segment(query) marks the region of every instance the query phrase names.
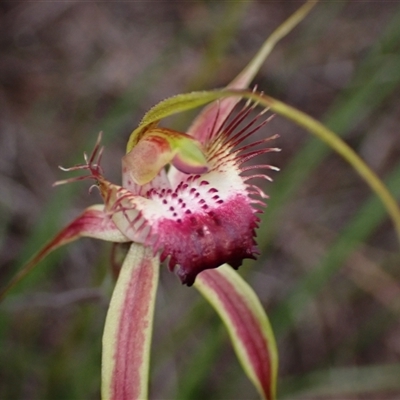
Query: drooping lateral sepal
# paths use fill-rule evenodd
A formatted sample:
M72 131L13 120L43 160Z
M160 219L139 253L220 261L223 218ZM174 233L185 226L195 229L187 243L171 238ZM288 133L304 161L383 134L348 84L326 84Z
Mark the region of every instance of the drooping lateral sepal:
M229 266L225 264L218 269L203 271L197 278L194 285L211 304L220 316L227 328L234 348L240 362L245 372L256 388L263 399L270 400L276 399L276 384L278 364L278 358L276 344L269 321L257 296L248 284Z
M107 315L103 337L102 370L102 400L134 400L147 399L150 350L154 309L159 273L159 262L158 257L154 257L152 250L141 245L133 243L123 263L112 297Z

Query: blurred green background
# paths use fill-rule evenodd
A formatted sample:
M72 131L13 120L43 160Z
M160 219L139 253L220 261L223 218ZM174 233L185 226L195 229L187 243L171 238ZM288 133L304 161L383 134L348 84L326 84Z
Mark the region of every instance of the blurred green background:
M105 153L102 165L109 180L120 182L120 162L128 136L147 109L167 96L192 90L225 86L253 56L266 37L298 7L300 2L274 1L242 2L197 0L185 2L166 1L138 2L1 2L0 9L0 277L2 285L60 228L80 213L83 208L101 200L95 191L89 196L87 183L51 188L52 183L67 176L56 168L80 162L84 150L90 151L100 130L104 131ZM276 144L284 151L267 155L267 162L282 168L264 188L271 197L258 233L261 255L257 261L245 262L241 270L259 295L271 319L280 351L279 399L400 399L400 259L393 227L379 201L345 162L291 123L277 117L263 130L263 135L281 134ZM320 3L300 26L277 46L255 80L259 89L312 115L340 134L387 183L396 196L400 195L400 5L396 2L369 2L343 1ZM0 399L99 399L101 336L112 285L110 270L110 244L85 239L51 254L0 306ZM214 312L194 289L181 286L176 277L163 268L157 306L153 342L150 398L155 399L257 399L257 395L238 364L225 331ZM185 129L186 116L172 120L174 128Z

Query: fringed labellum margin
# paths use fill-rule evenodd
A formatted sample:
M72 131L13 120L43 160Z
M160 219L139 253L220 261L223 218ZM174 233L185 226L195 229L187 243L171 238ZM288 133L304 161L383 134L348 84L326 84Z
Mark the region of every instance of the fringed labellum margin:
M123 163L123 188L109 183L100 174L96 175L107 210L117 227L131 240L153 248L154 254L161 253L161 261L168 259L169 268L176 271L182 282L188 285L192 285L198 273L205 269L216 268L226 262L236 268L240 266L244 258L255 258L257 251L254 238L259 219L256 214L260 211L252 206L256 204L263 205L261 200L253 197L267 197L258 187L247 182L254 177L270 179L267 175L261 174L246 175L241 173L250 171L252 167L242 167L243 163L257 156L273 151L280 151L276 148L266 148L254 149L255 146L261 146L276 137L275 136L240 147L243 140L251 136L270 120L263 118L264 111L246 123L246 119L254 108L247 105L236 116L228 115L227 120L217 131L211 126L206 140L202 145L202 153L205 157L207 171L202 174L188 174L170 167L168 174L163 170L158 171L158 175L145 186L136 184L131 177L134 173L125 159ZM151 129L142 136L136 146L147 145L146 138L152 136ZM259 169L277 169L272 166L265 164L253 167ZM164 152L160 151L161 161L154 164L161 165L164 161ZM127 156L132 156L135 146Z

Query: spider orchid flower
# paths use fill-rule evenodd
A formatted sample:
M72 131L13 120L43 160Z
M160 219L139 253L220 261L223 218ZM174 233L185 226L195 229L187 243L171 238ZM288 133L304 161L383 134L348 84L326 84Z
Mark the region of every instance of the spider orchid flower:
M153 317L160 263L165 261L171 271L175 271L181 282L189 286L194 285L216 310L227 327L235 350L246 373L263 399L275 399L277 368L277 351L272 331L262 306L252 289L235 271L245 258L255 258L257 254L255 230L259 221L257 206L263 206L267 197L261 189L249 181L254 178L270 179L268 175L253 171L262 169L278 170L265 162L255 166L242 165L251 159L280 149L266 146L275 136L245 143L271 119L265 117L265 109L250 119L256 105L249 101L236 113L236 106L243 96L254 99L261 95L251 92L244 92L276 42L290 31L308 12L316 2L310 0L275 31L248 65L228 87L228 91L201 92L175 96L158 104L146 114L138 128L134 130L128 142L126 155L122 158L122 185L111 183L104 176L100 165L102 150L99 137L91 156L85 156L85 163L64 170L68 171L83 170L87 175L59 181L56 185L86 179L93 179L104 203L89 207L38 252L5 289L3 293L17 282L51 251L81 237L90 237L118 243L130 243L130 248L119 272L107 315L103 337L102 374L102 399L130 400L147 398L149 359ZM160 120L169 115L205 104L216 99L201 112L185 134L159 126Z
M235 149L244 139L260 129L270 118L253 127L262 112L234 135L234 130L253 109L245 106L230 123L216 131L211 128L203 144L188 135L161 128L151 128L123 159L123 186L112 184L103 177L99 163L94 161L99 149L100 139L86 164L67 169L67 171L86 169L90 171L89 177L95 180L104 201L104 212L124 236L125 240L141 244L152 249L154 255L159 254L161 262L168 258L168 266L171 271L175 270L182 283L191 286L200 272L206 269L216 268L225 263L237 269L245 258L254 258L257 253L255 233L259 219L256 214L261 211L253 207L267 197L260 188L248 182L252 178L271 179L268 175L258 173L242 176L242 172L258 169L278 169L269 165L242 167L242 163L254 157L280 149L267 147L251 150L254 146L264 144L277 136L264 139ZM166 159L179 169L170 169L168 175L163 168ZM70 182L80 178L72 178L55 184ZM182 142L179 148L174 141Z
M190 286L196 281L196 286L216 307L226 321L237 341L237 351L243 353L244 362L252 367L260 392L268 398L273 398L274 388L272 383L276 374L276 353L271 329L259 303L251 290L228 265L217 271L212 270L226 263L237 269L244 258L255 258L257 251L254 236L258 221L256 205L263 205L261 199L268 197L258 187L248 182L252 177L271 179L263 174L241 175L254 168L277 169L269 165L260 165L245 168L242 164L252 158L279 149L266 147L253 150L254 145L262 146L276 136L240 146L242 141L256 132L269 121L262 112L238 129L253 108L246 105L236 116L230 111L222 125L217 128L220 113L218 104L211 108L217 111L207 128L208 133L201 141L191 136L151 125L122 160L123 180L121 187L104 179L100 165L102 150L99 139L90 157L85 156L85 163L65 170L88 170L88 176L69 179L55 183L60 184L89 178L94 179L104 201L104 206L89 209L74 223L84 223L79 228L79 234L87 236L93 234L102 239L133 243L121 270L107 317L103 348L103 397L113 399L133 399L146 397L146 393L139 390L143 379L138 375L148 362L144 359L149 353L148 347L151 334L150 329L160 261L168 260L168 268L176 272L182 283ZM166 173L163 165L169 162L174 166Z

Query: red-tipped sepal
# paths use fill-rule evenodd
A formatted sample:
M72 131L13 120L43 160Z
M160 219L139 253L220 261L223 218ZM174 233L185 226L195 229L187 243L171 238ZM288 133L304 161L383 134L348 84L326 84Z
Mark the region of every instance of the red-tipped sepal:
M315 5L318 2L310 0L304 4L282 24L269 36L253 58L243 70L239 74L227 87L227 89L246 89L255 76L274 47L276 43L289 33L307 14ZM216 133L220 129L224 122L240 99L239 97L229 97L216 102L212 103L205 108L193 122L187 133L194 137L202 143L209 137Z
M271 400L275 398L278 361L278 357L276 345L272 330L267 317L258 298L252 289L232 268L225 264L217 269L204 271L199 274L194 285L211 304L220 316L227 328L235 351L245 372L260 394L263 399Z
M40 250L14 277L0 292L0 300L4 297L6 293L28 274L33 268L51 252L58 248L82 237L89 237L114 242L128 242L130 241L115 225L111 218L103 211L104 205L95 205L88 208L78 217L63 229Z
M133 243L125 259L114 290L106 319L103 341L102 368L102 400L138 400L147 398L150 349L154 309L159 273L159 258L153 256L153 250L140 245Z

